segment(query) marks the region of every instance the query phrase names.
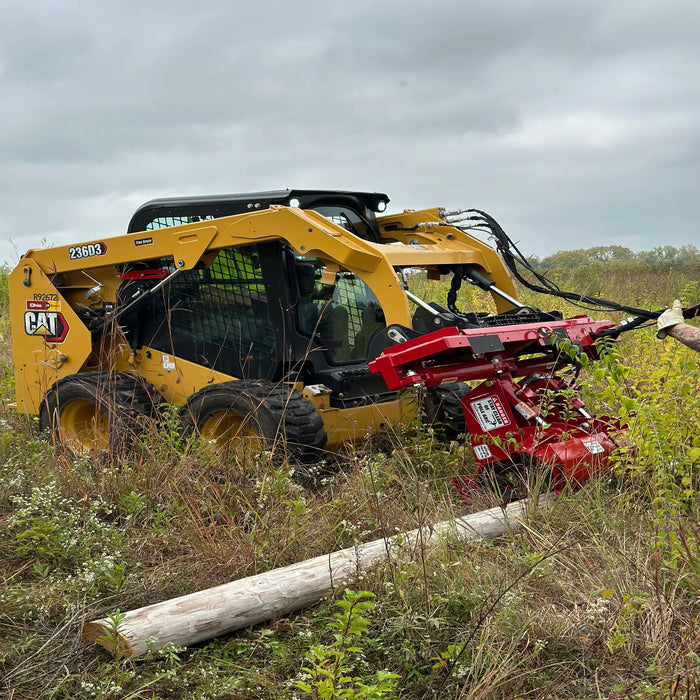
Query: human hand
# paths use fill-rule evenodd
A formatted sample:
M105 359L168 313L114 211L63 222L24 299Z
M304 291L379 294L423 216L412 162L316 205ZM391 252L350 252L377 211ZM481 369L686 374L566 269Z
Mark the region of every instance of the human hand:
M662 339L667 336L667 330L676 325L684 322L683 311L680 300L676 299L673 304L673 306L662 313L657 320L657 338Z

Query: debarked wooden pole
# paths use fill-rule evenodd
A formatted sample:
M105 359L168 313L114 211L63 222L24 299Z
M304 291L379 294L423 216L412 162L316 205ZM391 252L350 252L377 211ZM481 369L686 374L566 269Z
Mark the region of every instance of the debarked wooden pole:
M350 583L361 572L382 560L396 555L405 548L428 547L435 545L442 534L451 533L461 539L494 538L520 529L526 514L527 501L519 501L504 508L498 507L346 549L127 612L115 632L108 617L85 623L82 632L84 639L100 644L109 650L129 657L143 655L151 648L159 649L171 642L184 647L246 627L279 617L317 602L336 587Z

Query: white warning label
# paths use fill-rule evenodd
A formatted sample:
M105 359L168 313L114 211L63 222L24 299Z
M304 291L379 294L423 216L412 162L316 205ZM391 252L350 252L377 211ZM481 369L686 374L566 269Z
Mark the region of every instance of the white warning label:
M492 455L490 448L486 445L474 445L473 450L475 457L479 460L484 460L490 458Z
M598 454L604 452L605 448L597 440L593 439L591 440L583 441L584 447L592 454Z
M511 424L511 422L498 396L492 396L470 402L471 409L483 430L488 431L492 431Z

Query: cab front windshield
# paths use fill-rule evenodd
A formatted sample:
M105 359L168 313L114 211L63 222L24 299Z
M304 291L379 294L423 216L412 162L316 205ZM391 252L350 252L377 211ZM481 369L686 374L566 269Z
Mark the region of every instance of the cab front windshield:
M360 216L357 212L350 208L341 206L316 206L312 209L342 228L359 237L368 240L373 240L375 237L367 221Z

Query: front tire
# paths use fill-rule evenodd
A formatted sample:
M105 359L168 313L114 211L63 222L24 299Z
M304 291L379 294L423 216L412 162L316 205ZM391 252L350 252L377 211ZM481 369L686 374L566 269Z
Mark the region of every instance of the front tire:
M455 440L458 436L467 434L467 429L461 401L462 397L471 391L471 387L467 384L462 382L447 384L442 384L426 390L423 400L423 407L424 419L427 425L432 426L438 437L447 440Z
M319 461L325 456L326 435L321 417L315 410L314 406L297 391L286 386L264 381L247 381L241 380L210 385L193 394L177 413L185 435L196 434L206 441L224 449L249 444L260 446L286 456L294 463L308 464Z

